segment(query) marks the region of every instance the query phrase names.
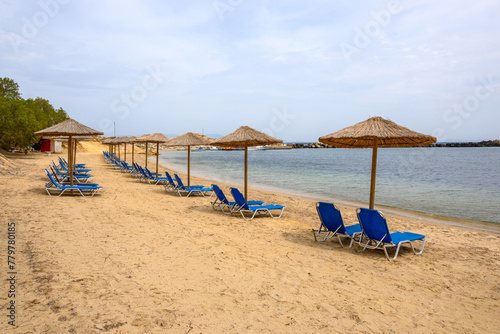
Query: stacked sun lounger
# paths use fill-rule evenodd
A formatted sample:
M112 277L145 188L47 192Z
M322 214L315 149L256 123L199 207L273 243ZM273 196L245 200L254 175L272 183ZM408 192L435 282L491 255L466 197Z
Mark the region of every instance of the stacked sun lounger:
M54 161L45 171L49 179L45 186L45 189L50 196L55 195L60 196L64 193L77 194L84 196L94 196L98 189L102 189L102 187L95 183L88 183L89 179L94 177L88 173L92 171L84 164L77 164L72 167L73 171L70 174L68 164L64 158L59 157L57 165Z

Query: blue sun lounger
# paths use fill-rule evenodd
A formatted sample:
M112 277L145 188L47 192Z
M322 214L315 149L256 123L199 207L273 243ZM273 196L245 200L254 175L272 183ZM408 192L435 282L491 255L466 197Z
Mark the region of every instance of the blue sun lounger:
M231 212L239 212L245 220L251 220L258 214L261 216L269 214L273 218L279 218L282 216L285 206L281 205L249 205L241 192L236 188L231 187L230 190L232 195L235 200L237 208ZM279 216L274 216L271 212L271 210L281 210ZM252 215L249 219L245 215L245 212Z
M156 185L160 183L166 185L169 181L167 177L156 177L156 173L153 173L149 171L150 170L146 168L144 169L146 176L147 180L149 184L153 184L154 183ZM162 174L158 174L159 176Z
M236 205L236 202L232 202L228 201L225 195L218 185L214 184L212 184L212 190L213 188L215 195L216 193L216 198L214 202L211 202L212 207L215 211L216 210L220 209L224 214L231 214ZM266 202L260 201L248 201L247 204L250 205L261 205L265 203ZM225 208L228 208L228 212L225 211Z
M173 179L170 174L166 171L165 172L165 176L166 174L167 181L164 185L166 191L176 191L178 186L175 183Z
M366 249L383 249L388 260L391 261L397 258L400 248L403 243L409 243L415 255L420 255L423 251L425 244L426 237L424 235L408 232L398 232L390 233L388 227L386 220L381 211L363 208L359 208L357 211L357 217L362 229L362 234L358 243L363 249L358 251L363 251ZM390 258L387 249L387 248L396 247L396 252L393 258ZM412 243L416 241L421 241L422 245L420 250L416 251Z
M336 237L343 248L351 248L356 237L361 235L362 231L360 224L357 224L345 227L341 213L337 206L334 203L318 202L316 208L321 222L318 230L312 229L316 241L321 242L331 238ZM344 246L342 239L351 239L348 247ZM318 240L317 236L323 238L322 240Z
M74 165L75 169L79 169L77 168L83 169L87 168L87 164L76 164ZM59 161L60 164L64 164L64 165L68 166L68 162L66 161L67 160L61 157L58 157Z
M86 168L73 168L74 172L81 173L81 174L85 174L90 172L93 170ZM60 161L59 160L59 165L63 171L68 172L69 172L68 167L69 166L64 164Z
M94 176L87 174L83 174L73 173L73 181L79 183L87 183L89 179L90 178ZM55 165L50 166L50 167L54 174L56 174L60 177L61 177L63 182L70 181L70 175L65 173L61 173L56 167Z
M94 195L98 189L102 189L102 187L95 184L75 184L72 186L68 183L60 183L54 179L47 169L45 170L50 180L50 182L46 184L46 190L49 195L52 196L52 193L59 193L58 196L61 196L64 192L68 190L72 191L78 191L83 197L90 196L94 196Z
M187 197L188 197L192 194L196 194L201 195L204 197L210 197L213 195L213 189L211 188L206 188L202 186L197 186L185 187L180 177L176 174L174 174L175 179L177 183L177 187L176 189L179 195L183 198L182 193L187 193L187 195L183 197ZM211 194L208 196L207 193Z

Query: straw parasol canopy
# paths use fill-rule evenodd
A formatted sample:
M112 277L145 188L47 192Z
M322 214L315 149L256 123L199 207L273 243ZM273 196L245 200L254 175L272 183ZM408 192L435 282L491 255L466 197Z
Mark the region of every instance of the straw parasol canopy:
M214 141L204 136L199 134L188 132L188 133L178 136L170 140L167 144L167 146L187 146L188 156L187 174L188 176L188 187L190 187L190 156L191 146L205 145L209 145Z
M436 138L432 136L419 133L397 124L381 117L373 117L365 121L343 129L336 132L319 138L320 142L337 147L350 148L373 148L372 159L371 183L369 208L373 210L374 204L376 171L377 151L377 147L403 147L426 146L436 142Z
M112 145L117 145L118 151L118 159L121 160L120 149L120 144L125 143L123 142L129 138L125 136L120 136L122 137L118 137L111 140Z
M130 137L129 137L122 142L124 144L125 148L125 159L126 161L127 148L126 144L131 144L132 146L132 163L134 163L134 153L135 143L134 145L135 139L138 137L132 136Z
M145 162L145 166L147 169L147 161L148 147L148 143L146 139L151 134L145 134L141 136L136 138L134 142L137 143L145 143L146 147L145 151L146 157Z
M68 138L68 160L70 179L70 184L73 185L73 167L74 163L73 146L73 136L84 136L103 135L103 133L86 126L72 119L68 119L55 125L39 131L35 132L35 135L42 136L63 136Z
M158 177L158 168L159 148L159 144L161 143L165 143L169 141L169 138L164 135L165 134L159 133L153 133L155 134L148 135L144 135L140 137L135 139L135 142L142 142L146 143L146 160L145 165L147 169L147 153L148 143L155 143L157 144L156 157L156 177Z
M105 145L109 145L109 153L112 154L113 154L113 140L112 138L108 138L104 140L101 143Z
M232 133L225 136L215 141L211 144L212 146L227 147L244 147L245 151L245 172L244 189L245 199L248 200L247 186L248 176L248 147L273 144L280 143L283 141L273 137L247 126L242 126L236 130Z

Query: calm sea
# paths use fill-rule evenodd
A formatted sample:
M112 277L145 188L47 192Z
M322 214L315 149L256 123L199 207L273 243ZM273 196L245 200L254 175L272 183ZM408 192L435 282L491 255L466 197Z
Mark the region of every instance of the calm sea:
M500 223L500 148L383 148L378 150L375 204L417 211L431 214ZM249 184L320 197L352 201L368 202L369 196L371 165L371 149L337 149L306 149L249 151ZM191 173L217 180L241 185L244 175L244 151L191 151ZM185 173L187 162L187 152L183 151L161 152L160 162Z

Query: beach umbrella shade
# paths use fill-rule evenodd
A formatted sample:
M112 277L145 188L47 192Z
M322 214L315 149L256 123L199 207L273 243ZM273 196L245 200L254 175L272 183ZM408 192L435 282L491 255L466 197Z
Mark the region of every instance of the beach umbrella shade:
M73 136L86 136L103 135L103 133L86 126L72 119L68 119L55 125L39 131L35 132L35 135L42 136L63 136L68 138L68 160L70 180L70 184L73 185L73 167L74 163L73 156Z
M209 145L214 141L204 136L196 133L188 132L188 133L178 136L168 141L167 146L187 146L188 155L187 174L188 183L188 187L190 187L190 156L191 146L205 145Z
M245 168L244 187L244 191L245 199L248 200L247 186L248 180L248 147L274 144L281 143L283 141L273 137L247 126L242 126L233 132L215 141L211 144L212 146L227 147L240 148L244 148L245 154Z
M432 136L419 133L397 124L381 117L372 117L367 120L325 136L319 138L320 142L337 147L348 148L372 148L372 164L370 193L369 208L374 209L375 183L376 175L377 149L380 147L403 147L426 146L436 142L436 138Z
M132 136L130 137L129 137L125 140L123 142L125 146L125 161L126 159L126 146L127 144L131 144L132 146L132 165L134 162L134 153L135 143L134 145L135 139L138 137Z
M113 152L112 145L112 139L108 138L108 139L103 140L101 143L105 145L109 145L109 150L110 156Z
M119 160L121 160L120 149L120 144L124 144L125 148L124 150L125 150L124 154L125 154L124 160L126 160L126 144L129 137L123 136L113 139L113 144L117 145L118 147L118 156Z
M147 169L147 163L148 145L148 141L146 140L149 135L150 137L150 134L146 134L136 138L134 142L137 143L144 143L146 147L145 148L145 154L146 156L145 161L145 166Z
M148 143L155 143L157 144L156 157L156 177L158 177L158 168L159 148L159 144L161 143L165 143L169 141L169 140L170 139L161 133L156 133L149 135L145 135L138 138L136 138L135 142L145 142L146 144L146 169L147 167L147 149Z

